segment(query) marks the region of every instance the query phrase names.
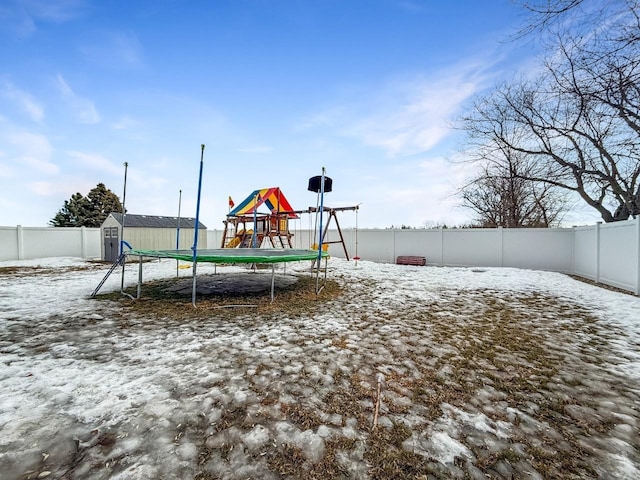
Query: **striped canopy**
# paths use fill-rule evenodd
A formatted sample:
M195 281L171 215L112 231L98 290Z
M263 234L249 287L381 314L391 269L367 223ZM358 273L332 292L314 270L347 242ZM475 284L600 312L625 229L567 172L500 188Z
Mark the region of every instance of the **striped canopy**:
M279 212L291 212L293 209L279 187L272 187L256 190L253 192L243 201L228 213L228 216L240 216L253 214L255 209L259 208L264 203L274 215ZM289 218L299 218L294 214L288 214Z

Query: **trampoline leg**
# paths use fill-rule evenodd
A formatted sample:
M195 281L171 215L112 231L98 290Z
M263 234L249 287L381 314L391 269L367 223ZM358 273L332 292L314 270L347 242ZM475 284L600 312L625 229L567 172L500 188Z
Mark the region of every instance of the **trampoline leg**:
M276 265L272 264L272 270L271 289L271 302L275 301L274 300L274 293L275 275L275 266Z
M197 280L196 279L196 273L197 261L194 261L192 267L193 271L193 275L192 296L192 303L193 307L196 307L196 284Z
M139 258L139 267L138 278L137 293L137 297L135 298L139 299L141 296L142 273L143 265L142 267L143 262L142 261L143 257L141 255Z
M328 257L325 257L325 263L324 280L324 284L326 285L327 274L328 266Z

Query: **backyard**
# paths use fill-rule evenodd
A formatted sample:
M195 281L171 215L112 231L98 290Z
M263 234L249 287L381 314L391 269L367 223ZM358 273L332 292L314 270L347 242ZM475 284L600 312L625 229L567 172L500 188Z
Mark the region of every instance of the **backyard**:
M276 275L275 301L270 304L271 269L253 272L241 267L198 264L200 292L197 309L191 306L191 269L180 269L176 280L176 261L146 262L140 301L119 294L120 272L113 273L98 299L88 298L109 266L70 257L0 263L0 478L7 479L219 479L336 478L381 479L640 478L640 297L600 288L559 273L503 268L416 267L330 259L325 289L316 298L308 262L290 264ZM125 281L134 294L138 265L127 265Z

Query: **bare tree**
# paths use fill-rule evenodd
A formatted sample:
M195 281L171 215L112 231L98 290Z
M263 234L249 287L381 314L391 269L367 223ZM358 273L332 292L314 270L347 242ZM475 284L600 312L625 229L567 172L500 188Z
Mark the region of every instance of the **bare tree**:
M611 28L612 32L627 23L628 15L637 5L637 0L513 0L529 13L523 26L515 37L519 38L543 35L546 33L562 31L573 35L579 32L591 32L603 25L610 25L616 23L615 28ZM624 32L621 36L626 37L628 32Z
M478 151L477 155L491 155L484 158L481 168L469 182L460 189L462 205L475 213L475 225L482 227L493 228L502 226L508 228L537 227L549 227L558 226L566 209L566 197L553 186L529 180L526 177L531 168L524 156L516 152L497 148L492 151Z
M498 86L491 94L476 102L471 113L463 119L463 128L468 134L470 146L482 153L477 158L486 162L495 150L515 152L527 158L528 168L517 173L520 178L575 192L607 222L622 220L640 214L640 57L638 37L640 6L637 1L611 0L619 7L615 16L602 25L596 25L561 28L557 31L553 49L544 65L546 72L534 81L520 80ZM562 15L583 5L587 0L528 1L528 6L537 5L547 8L537 12L545 18ZM591 14L603 19L606 12L602 9Z

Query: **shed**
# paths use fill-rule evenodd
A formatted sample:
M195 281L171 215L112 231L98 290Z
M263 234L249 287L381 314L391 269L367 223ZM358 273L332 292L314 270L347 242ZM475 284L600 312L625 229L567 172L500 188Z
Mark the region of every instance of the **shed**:
M124 240L132 247L139 250L171 250L176 249L177 236L179 219L179 249L187 249L192 247L194 239L195 218L184 217L159 216L110 213L101 226L101 252L103 260L114 262L118 259L120 241L122 237L123 218L124 216ZM198 248L207 249L207 227L199 221L198 234Z

